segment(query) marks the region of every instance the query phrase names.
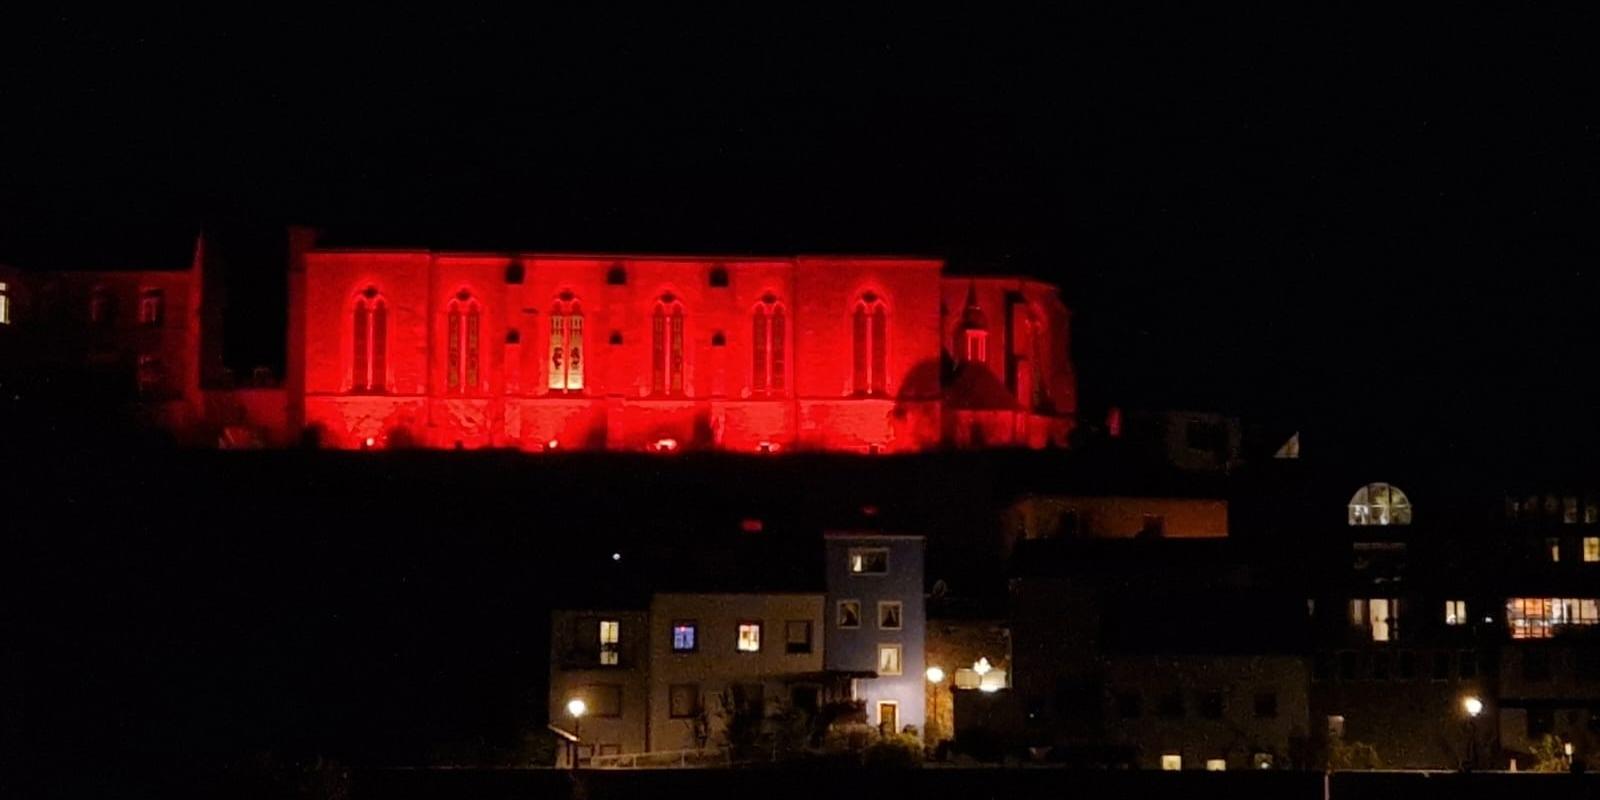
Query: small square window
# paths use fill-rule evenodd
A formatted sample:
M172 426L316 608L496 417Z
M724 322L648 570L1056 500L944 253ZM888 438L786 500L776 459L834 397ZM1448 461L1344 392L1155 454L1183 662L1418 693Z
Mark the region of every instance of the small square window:
M898 676L902 674L902 647L898 644L879 644L878 667L877 671L880 676Z
M679 653L688 652L693 652L697 650L697 623L693 621L680 621L672 624L672 650Z
M1161 755L1161 769L1164 771L1180 771L1182 768L1182 758L1180 754L1169 754Z
M1274 718L1278 716L1278 698L1276 692L1264 692L1255 694L1254 705L1254 715L1259 718Z
M838 603L838 627L842 629L858 629L861 625L861 603L856 600L845 600Z
M786 623L786 654L806 654L812 652L812 623L807 620L791 620Z
M1116 694L1115 699L1118 714L1121 718L1128 719L1140 718L1142 711L1142 697L1136 692L1121 692Z
M849 552L849 570L852 574L863 575L883 575L888 573L889 550L881 548L852 548Z
M759 652L761 648L762 626L760 622L745 622L739 624L738 631L737 652Z
M1591 563L1594 562L1600 562L1600 537L1584 537L1583 542L1583 561Z
M1168 718L1180 718L1184 716L1184 704L1182 692L1178 689L1162 696L1158 706L1158 712L1161 717Z
M597 717L620 717L622 712L622 687L617 684L596 684L587 686L581 694L587 705L586 714Z
M878 604L879 628L885 630L902 630L902 603L898 601L883 601Z
M1445 624L1453 626L1464 625L1468 620L1465 600L1447 600L1445 603Z
M1329 739L1339 739L1343 738L1345 730L1345 717L1341 715L1331 715L1326 718L1327 726L1327 734Z
M696 716L700 709L700 684L674 684L669 687L669 717L676 719L690 718Z

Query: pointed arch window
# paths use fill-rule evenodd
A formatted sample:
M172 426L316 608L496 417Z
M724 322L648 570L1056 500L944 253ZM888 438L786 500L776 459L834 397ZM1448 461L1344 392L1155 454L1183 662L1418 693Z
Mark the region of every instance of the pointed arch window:
M752 310L752 393L758 395L781 395L786 390L786 315L784 306L769 292Z
M385 300L374 287L368 287L355 300L352 313L353 349L350 391L357 393L380 393L386 391L387 311Z
M883 395L887 393L887 313L885 303L874 293L868 292L856 303L852 316L853 342L853 371L852 390L855 395Z
M164 291L158 288L152 288L141 291L139 311L139 321L142 326L151 327L158 327L163 323L164 315Z
M670 293L664 295L657 301L652 319L652 368L651 389L652 395L679 396L684 395L684 312L682 304Z
M548 389L558 392L578 392L584 388L584 320L581 305L570 292L564 292L553 305L550 317L549 370Z
M447 336L447 390L451 393L472 393L478 391L481 385L480 354L480 341L481 315L479 303L465 290L461 290L451 302L448 309Z

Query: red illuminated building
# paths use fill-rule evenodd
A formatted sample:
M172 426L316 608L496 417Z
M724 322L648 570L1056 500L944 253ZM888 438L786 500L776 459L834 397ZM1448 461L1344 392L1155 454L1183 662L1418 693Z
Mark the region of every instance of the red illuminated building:
M665 450L909 452L940 448L1065 446L1077 404L1068 338L1069 313L1054 286L1025 278L946 276L941 260L871 256L716 257L456 252L317 248L308 230L291 233L287 375L273 390L204 387L209 353L220 353L207 313L221 304L205 290L203 246L177 294L184 294L182 357L162 361L190 364L173 394L187 399L187 414L170 415L190 438L204 440L222 429L251 429L258 441L282 445L307 437L330 448L513 448L525 450ZM113 281L81 272L89 296L128 306L174 276L174 272L122 273ZM53 329L76 318L39 320Z

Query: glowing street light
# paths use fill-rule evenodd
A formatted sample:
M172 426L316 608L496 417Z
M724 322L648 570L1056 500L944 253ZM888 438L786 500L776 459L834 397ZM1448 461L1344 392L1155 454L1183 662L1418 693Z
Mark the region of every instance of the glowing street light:
M925 671L926 678L933 687L933 722L928 726L930 735L938 735L934 732L943 733L936 728L940 722L940 698L939 686L946 677L944 670L937 666L931 666Z
M571 749L570 766L575 770L578 766L578 757L581 738L581 719L587 710L586 703L580 698L572 698L566 705L567 712L573 717L574 725L573 740L570 744Z
M1475 696L1468 696L1461 701L1463 708L1468 716L1468 757L1465 769L1470 770L1476 767L1478 747L1477 719L1484 709L1484 704L1481 699Z

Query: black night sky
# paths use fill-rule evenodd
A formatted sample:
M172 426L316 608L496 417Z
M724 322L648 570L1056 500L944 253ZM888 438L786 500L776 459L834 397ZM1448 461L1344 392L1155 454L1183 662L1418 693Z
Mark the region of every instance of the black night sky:
M1591 434L1591 364L1597 117L1587 43L1562 35L1584 26L1557 19L1111 14L1056 11L1005 19L827 16L697 19L443 18L400 12L354 17L105 20L69 16L8 24L1 52L0 255L22 264L93 266L182 261L196 227L320 224L337 240L462 247L627 251L892 251L946 255L960 269L1030 273L1060 281L1077 315L1076 348L1088 410L1109 404L1222 408L1269 420L1329 419L1382 436L1433 419L1430 447L1570 443ZM262 332L229 343L239 365L280 361L277 264L240 270L235 316Z
M1585 463L1597 443L1600 115L1592 24L1570 19L1329 14L1113 13L1054 8L1009 18L808 13L782 17L473 18L388 9L366 15L0 16L0 262L35 268L186 267L197 230L216 235L231 270L228 357L236 369L283 363L283 225L316 224L331 242L542 251L679 252L894 252L946 256L956 271L1030 274L1058 282L1072 311L1084 417L1097 420L1107 406L1225 410L1281 431L1306 429L1304 464L1325 444L1400 459L1441 485L1480 466L1523 461L1545 474ZM0 457L0 675L27 673L1 689L68 772L103 756L229 759L250 752L330 754L359 764L448 762L453 747L508 747L545 722L543 626L582 566L626 587L645 566L757 513L803 532L859 523L868 504L890 523L944 537L934 556L963 566L992 501L1077 480L1059 461L907 460L888 468L786 459L669 471L650 460L498 460L507 454L398 455L269 453L256 460L84 446L98 430L72 408L13 415L0 403L0 440L36 443L36 457ZM1349 478L1313 509L1341 527Z

